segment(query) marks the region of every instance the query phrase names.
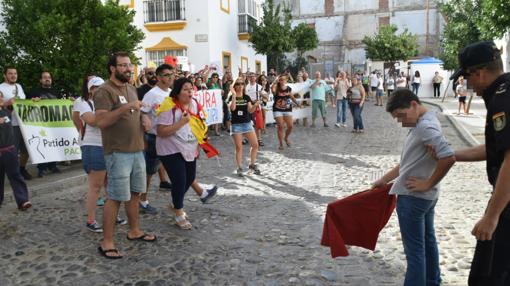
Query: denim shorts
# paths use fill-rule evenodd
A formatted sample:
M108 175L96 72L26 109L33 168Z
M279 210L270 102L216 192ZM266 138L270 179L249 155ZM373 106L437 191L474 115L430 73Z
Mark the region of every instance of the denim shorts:
M161 163L158 156L157 157L156 146L156 135L152 134L145 134L145 138L147 145L146 144L146 149L144 153L146 165L146 171L147 175L153 175L157 173L161 164Z
M378 89L377 88L376 96L381 97L384 95L384 90Z
M131 198L131 192L140 193L146 193L146 166L143 151L138 151L140 152L128 153L115 152L105 155L107 174L107 195L109 199L116 201L129 201Z
M83 168L88 175L92 171L105 171L106 167L104 155L102 146L94 146L87 145L81 146L82 158L82 162Z
M238 134L243 134L248 133L252 131L254 131L253 123L252 122L248 122L246 123L232 124L231 127L230 133L231 135Z
M292 111L288 112L278 111L273 111L273 116L274 118L281 117L291 117L293 116L293 112Z

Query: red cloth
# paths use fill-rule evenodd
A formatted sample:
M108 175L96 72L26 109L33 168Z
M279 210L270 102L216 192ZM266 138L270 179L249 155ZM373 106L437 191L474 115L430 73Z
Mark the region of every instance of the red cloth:
M264 129L264 121L262 111L260 107L257 107L256 111L255 112L255 125L256 129Z
M328 205L323 230L321 245L330 247L332 257L345 256L349 256L346 245L350 245L362 247L367 249L374 250L380 232L387 223L395 208L396 204L396 196L388 194L392 185L386 185L385 187L364 191L336 201Z

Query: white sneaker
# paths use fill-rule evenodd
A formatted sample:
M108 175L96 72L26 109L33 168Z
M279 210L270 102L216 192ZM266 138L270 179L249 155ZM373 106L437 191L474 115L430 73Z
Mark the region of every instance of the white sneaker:
M348 126L344 123L343 125L342 123L342 127L346 127Z
M340 123L335 123L335 125L338 129L339 128L341 127Z

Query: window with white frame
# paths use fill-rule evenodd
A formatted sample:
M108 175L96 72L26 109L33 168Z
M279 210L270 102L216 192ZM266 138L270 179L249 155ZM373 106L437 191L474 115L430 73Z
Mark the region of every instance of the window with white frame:
M147 51L146 54L147 64L151 62L154 62L156 66L158 66L164 63L164 60L165 56L171 56L175 57L180 56L186 56L186 50L182 49L180 50L169 50L151 51Z
M151 23L164 22L185 20L185 0L144 0L144 23Z
M238 33L249 33L253 32L253 28L257 23L257 4L255 0L238 0Z

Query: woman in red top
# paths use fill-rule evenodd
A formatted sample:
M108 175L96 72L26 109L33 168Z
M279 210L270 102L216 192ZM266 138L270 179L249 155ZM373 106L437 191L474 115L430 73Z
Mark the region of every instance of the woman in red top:
M285 140L287 147L291 146L289 139L291 133L293 128L292 103L296 104L298 107L302 107L296 100L292 93L291 88L287 84L287 76L281 74L272 86L272 91L274 95L273 116L277 124L277 132L279 143L279 150L283 150L283 138ZM284 131L284 125L288 126Z

